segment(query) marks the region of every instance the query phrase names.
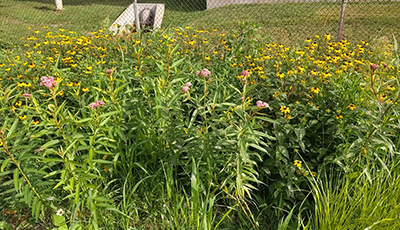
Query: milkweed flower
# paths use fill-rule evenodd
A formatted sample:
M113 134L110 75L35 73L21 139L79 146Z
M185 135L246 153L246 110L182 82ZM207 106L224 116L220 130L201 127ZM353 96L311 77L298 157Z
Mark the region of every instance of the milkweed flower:
M244 77L247 77L249 74L249 72L245 70L243 70L240 75Z
M200 71L196 71L195 75L198 76L200 73Z
M110 74L113 73L113 69L107 69L106 72L106 74Z
M188 87L192 86L192 83L191 82L187 82L185 85Z
M205 77L211 74L211 72L207 69L206 68L202 70L201 73L203 77Z
M256 102L256 104L257 108L261 109L262 108L269 108L269 104L260 100Z
M92 109L96 109L96 108L101 106L105 104L103 101L97 100L96 102L89 104L89 107Z
M183 94L184 93L187 93L189 89L189 87L188 86L184 86L182 89Z
M57 85L56 81L55 81L53 76L44 76L41 79L41 81L40 85L43 86L43 85L48 88L49 88L49 89L53 87L53 86L56 87Z
M23 96L27 98L30 98L31 96L32 95L28 93L24 93Z
M379 68L379 66L375 64L371 64L370 67L373 72L377 69Z

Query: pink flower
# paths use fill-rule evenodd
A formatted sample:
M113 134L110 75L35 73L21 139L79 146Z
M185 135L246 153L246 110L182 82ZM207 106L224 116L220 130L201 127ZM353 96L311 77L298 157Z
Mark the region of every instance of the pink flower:
M241 100L243 101L244 99L243 95L240 99Z
M249 72L245 70L243 70L240 75L244 77L247 77L249 74Z
M200 73L200 71L196 71L195 75L198 76Z
M182 89L183 94L184 93L187 93L189 89L189 87L188 86L184 86Z
M256 105L258 109L265 108L269 108L269 104L260 100L256 102Z
M186 85L187 87L191 87L192 86L191 82L187 82Z
M206 68L202 70L201 73L203 77L205 77L209 75L210 74L212 73L207 69Z
M40 82L41 87L43 85L48 88L50 89L51 88L54 86L55 88L57 85L57 84L52 76L47 76L49 77L43 76L41 79L41 84Z
M30 98L31 96L32 95L28 93L24 93L23 96L27 98Z
M375 64L371 64L370 67L373 72L377 69L379 68L379 66Z
M113 69L108 69L107 68L106 73L109 74L113 73Z
M89 105L90 108L92 109L96 109L96 108L101 106L105 104L103 101L97 100L97 101L90 104Z

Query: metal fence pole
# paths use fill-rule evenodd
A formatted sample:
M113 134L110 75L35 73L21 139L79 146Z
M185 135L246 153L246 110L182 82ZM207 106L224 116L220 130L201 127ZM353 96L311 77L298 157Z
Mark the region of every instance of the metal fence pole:
M339 22L338 32L337 37L337 41L341 41L342 39L343 28L344 20L345 11L346 5L348 1L349 0L342 0L342 5L340 17Z
M136 31L138 31L139 33L140 27L140 23L139 12L138 7L137 0L133 0L134 8L135 19L136 25Z

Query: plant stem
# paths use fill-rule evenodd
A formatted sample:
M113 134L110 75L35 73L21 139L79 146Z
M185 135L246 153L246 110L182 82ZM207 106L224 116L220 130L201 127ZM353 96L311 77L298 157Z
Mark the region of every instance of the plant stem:
M47 204L42 197L38 193L29 180L24 172L20 166L19 162L16 160L10 151L7 145L5 136L4 135L4 131L2 130L0 130L0 136L1 140L3 143L3 147L6 153L17 167L23 177L27 183L30 188L39 199L41 202L47 206L48 206Z

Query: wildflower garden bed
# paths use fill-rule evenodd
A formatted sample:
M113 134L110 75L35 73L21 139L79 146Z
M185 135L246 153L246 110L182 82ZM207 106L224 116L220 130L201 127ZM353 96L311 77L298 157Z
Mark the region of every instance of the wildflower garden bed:
M0 182L0 227L7 229L167 229L328 229L395 229L399 227L398 214L400 196L398 183L399 109L398 56L396 42L378 48L365 41L355 43L331 41L328 34L308 38L300 47L284 46L263 38L252 25L247 25L234 33L224 33L217 30L198 30L188 27L156 31L144 34L131 34L115 37L100 29L85 36L65 29L32 31L20 49L4 50L0 53Z

